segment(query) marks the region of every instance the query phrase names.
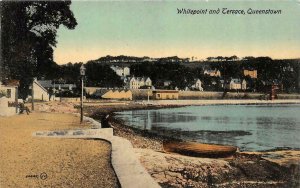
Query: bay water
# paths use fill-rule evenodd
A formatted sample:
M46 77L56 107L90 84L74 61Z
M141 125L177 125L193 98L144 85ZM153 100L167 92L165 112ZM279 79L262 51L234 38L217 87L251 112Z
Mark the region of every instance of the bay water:
M123 120L126 125L155 132L159 134L175 137L190 141L194 141L202 143L209 143L238 146L243 151L257 151L287 148L292 149L300 149L300 105L221 105L199 106L189 106L177 108L169 108L150 110L137 110L118 112L115 113L115 117Z

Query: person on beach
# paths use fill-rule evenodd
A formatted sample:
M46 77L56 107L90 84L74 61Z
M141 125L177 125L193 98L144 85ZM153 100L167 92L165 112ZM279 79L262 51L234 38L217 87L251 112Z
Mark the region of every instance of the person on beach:
M110 115L108 114L104 115L103 115L101 120L102 128L109 128L110 127L109 124L109 119Z

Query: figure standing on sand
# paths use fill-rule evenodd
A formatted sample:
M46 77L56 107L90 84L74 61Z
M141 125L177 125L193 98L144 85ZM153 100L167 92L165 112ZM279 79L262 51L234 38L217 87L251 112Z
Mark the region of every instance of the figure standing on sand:
M110 115L108 114L104 115L103 114L101 121L102 128L109 128L110 127L109 124L109 119Z

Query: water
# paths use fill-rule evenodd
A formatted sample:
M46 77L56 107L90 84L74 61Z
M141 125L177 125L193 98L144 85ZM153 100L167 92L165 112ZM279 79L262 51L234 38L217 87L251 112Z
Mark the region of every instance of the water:
M218 106L192 106L177 108L149 110L138 110L119 112L116 113L116 117L124 120L127 125L136 127L142 129L147 129L160 134L167 135L186 140L190 140L205 143L211 143L237 146L243 151L254 151L269 150L279 148L285 148L300 149L300 105L220 105Z

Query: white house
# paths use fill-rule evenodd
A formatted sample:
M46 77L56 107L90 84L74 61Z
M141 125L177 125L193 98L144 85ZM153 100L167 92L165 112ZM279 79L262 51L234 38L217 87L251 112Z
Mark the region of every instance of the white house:
M14 115L18 113L18 91L19 81L13 80L3 84L0 81L0 116L9 116Z
M193 89L200 90L198 91L203 91L202 83L200 79L196 79L194 83L191 87Z
M39 81L35 78L34 77L32 89L33 89L33 96L34 100L36 100L49 101L50 99L48 91L45 87L43 87Z
M18 98L18 91L19 81L13 80L11 81L6 82L8 83L2 84L0 81L0 92L2 92L10 102L15 102Z
M163 83L163 86L166 87L170 86L172 82L173 81L167 80L166 79Z
M235 78L233 79L231 79L225 86L227 89L232 90L246 90L247 88L247 84L246 80L243 79L243 80Z
M130 68L128 67L111 66L111 68L118 76L123 77L130 76Z
M151 87L152 85L152 81L149 77L145 78L147 77L132 77L130 78L129 78L126 84L129 89L139 89L141 87L146 86Z
M204 74L215 77L221 77L221 72L219 70L215 69L213 70L204 70Z

